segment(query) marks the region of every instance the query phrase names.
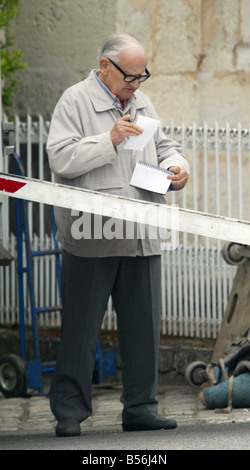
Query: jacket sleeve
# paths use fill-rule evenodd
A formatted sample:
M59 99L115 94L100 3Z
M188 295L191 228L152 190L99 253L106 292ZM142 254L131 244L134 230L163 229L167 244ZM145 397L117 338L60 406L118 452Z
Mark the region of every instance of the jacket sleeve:
M182 148L180 144L174 140L167 137L162 129L161 124L155 137L155 142L157 153L158 163L161 168L167 169L173 166L179 166L184 169L190 174L190 168L188 162L186 158L182 153ZM147 103L147 107L150 117L160 120L151 101L146 94L144 97Z
M115 162L118 157L110 137L110 132L105 132L98 135L88 136L84 136L81 127L81 123L78 117L76 109L71 109L63 103L59 102L56 107L53 114L50 127L47 144L47 151L49 159L49 164L52 171L56 174L67 179L71 179L77 177L103 165Z
M167 138L164 132L160 128L159 130L157 145L157 150L159 166L164 169L168 169L172 166L178 166L190 173L190 169L188 161L182 153L182 148L180 144L174 140Z

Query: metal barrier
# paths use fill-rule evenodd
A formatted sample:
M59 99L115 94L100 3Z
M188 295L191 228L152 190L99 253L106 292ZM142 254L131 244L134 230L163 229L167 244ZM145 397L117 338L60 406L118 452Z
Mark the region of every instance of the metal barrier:
M235 273L235 267L226 264L221 255L222 242L194 235L179 234L178 247L174 250L166 250L162 258L162 334L209 338L216 338L221 324ZM204 127L198 127L194 124L188 127L171 125L165 128L166 134L180 142L191 166L191 177L186 189L180 193L172 192L167 197L167 202L185 208L221 215L249 220L250 187L249 183L250 167L250 143L249 130L238 125L237 129L231 129L228 125L220 129L216 123L214 128L208 128L205 122ZM23 160L26 176L46 180L51 180L45 149L49 124L42 116L35 120L28 116L25 122L16 116L15 121L15 135L16 150ZM0 323L4 325L18 323L18 312L15 262L8 267L0 268ZM34 259L34 272L37 301L39 306L57 303L54 260L44 259ZM30 237L33 249L50 249L52 242L46 215L47 208L42 204L30 203L28 210L30 225ZM13 226L11 201L7 197L3 204L4 223L3 244L15 255L16 245L15 229ZM42 326L59 326L61 315L57 312L39 315L39 321ZM116 329L116 317L110 299L102 328ZM4 161L4 172L11 172L11 161ZM27 301L27 322L30 322L29 306Z

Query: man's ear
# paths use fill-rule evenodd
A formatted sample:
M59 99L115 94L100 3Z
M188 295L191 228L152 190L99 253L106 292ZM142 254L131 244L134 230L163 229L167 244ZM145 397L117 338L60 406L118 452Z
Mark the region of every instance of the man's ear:
M109 66L109 62L108 59L104 58L101 58L100 61L100 69L102 73L102 74L106 76L108 71Z

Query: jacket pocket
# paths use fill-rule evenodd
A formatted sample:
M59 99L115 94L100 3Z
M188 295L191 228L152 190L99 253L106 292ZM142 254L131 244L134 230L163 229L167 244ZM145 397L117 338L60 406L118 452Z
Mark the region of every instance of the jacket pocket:
M121 190L125 185L125 179L118 164L116 163L111 165L109 164L103 166L95 169L83 175L81 183L81 187L91 190L107 192L116 192Z

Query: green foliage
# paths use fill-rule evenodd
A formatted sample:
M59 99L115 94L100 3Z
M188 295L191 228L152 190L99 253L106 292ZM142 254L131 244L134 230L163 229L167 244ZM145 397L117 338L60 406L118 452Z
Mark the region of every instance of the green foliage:
M2 28L8 26L9 22L18 14L18 10L14 7L18 7L18 0L0 0L0 28Z
M1 66L1 76L3 81L2 85L2 104L4 109L11 108L14 94L17 90L18 81L15 75L16 71L24 68L28 65L22 60L24 56L20 49L12 49L13 37L9 36L7 27L12 19L19 13L17 8L19 0L0 0L0 35L2 30L5 33L0 40Z

